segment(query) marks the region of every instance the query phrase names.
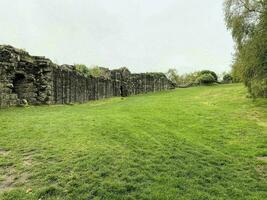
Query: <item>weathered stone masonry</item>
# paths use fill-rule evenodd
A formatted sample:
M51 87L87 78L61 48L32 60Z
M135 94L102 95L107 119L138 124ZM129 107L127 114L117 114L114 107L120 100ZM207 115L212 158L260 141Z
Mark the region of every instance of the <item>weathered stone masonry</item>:
M116 96L127 96L149 92L153 92L175 88L173 84L163 73L151 73L131 74L129 70L125 68L118 69L109 71L110 75L109 78L86 76L76 71L72 65L56 65L50 60L44 57L29 55L26 51L14 48L13 46L0 45L0 107L6 107L24 104L38 105L43 104L65 104L78 102L82 103L87 101L101 99Z

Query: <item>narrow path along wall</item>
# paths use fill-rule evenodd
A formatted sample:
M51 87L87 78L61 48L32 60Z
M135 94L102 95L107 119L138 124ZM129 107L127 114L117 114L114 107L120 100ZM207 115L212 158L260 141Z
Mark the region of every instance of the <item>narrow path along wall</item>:
M82 74L76 70L73 65L57 65L50 60L44 57L29 55L26 51L14 48L15 47L4 45L0 45L0 107L5 107L28 104L32 105L49 104L66 104L79 102L79 103L116 96L126 96L144 93L173 89L175 85L162 73L149 73L133 74L126 68L122 68L114 70L108 70L109 74L108 78L100 77L95 77Z

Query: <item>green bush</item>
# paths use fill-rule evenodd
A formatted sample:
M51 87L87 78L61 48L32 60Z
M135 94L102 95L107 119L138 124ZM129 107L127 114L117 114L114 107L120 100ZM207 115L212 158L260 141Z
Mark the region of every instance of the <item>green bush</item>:
M74 69L84 75L87 76L99 77L110 78L110 73L108 68L105 68L97 66L93 66L89 68L86 65L82 64L74 64Z
M110 78L111 74L110 75L110 70L107 68L96 66L91 66L93 67L89 68L89 74L94 77L102 77L107 79Z
M267 98L267 78L261 78L263 79L256 78L253 80L251 80L249 87L248 86L249 91L253 98L260 97L262 97Z
M203 70L199 72L199 76L203 75L208 74L212 75L216 83L218 81L218 77L216 73L212 71L208 70Z
M196 80L197 83L200 84L211 84L216 82L216 80L212 74L208 73L203 73L205 74L200 74L200 75Z
M233 82L233 78L231 74L225 74L223 77L223 83L229 83Z
M224 0L225 21L228 29L232 32L232 36L234 40L235 44L235 48L234 61L232 67L233 82L242 81L248 89L249 92L252 97L267 97L266 93L267 67L267 33L267 0L250 0L243 1L241 0L237 1L229 0Z
M195 86L201 84L209 84L217 82L218 78L218 77L215 72L208 70L203 70L181 75L179 75L176 69L169 69L169 70L166 74L166 75L171 81L175 83L177 87L188 87Z
M89 75L89 70L86 65L82 64L74 64L74 66L75 70L76 70L81 73L85 75Z

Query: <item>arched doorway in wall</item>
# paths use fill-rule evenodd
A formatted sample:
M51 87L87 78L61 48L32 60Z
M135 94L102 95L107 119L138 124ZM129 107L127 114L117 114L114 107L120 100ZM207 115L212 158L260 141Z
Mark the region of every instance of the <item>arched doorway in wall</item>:
M122 84L120 87L120 93L122 97L127 97L128 96L128 92L127 87L125 84Z
M13 93L14 93L18 95L18 99L23 99L25 95L27 89L26 84L26 78L24 74L22 73L16 73L14 78L13 81Z

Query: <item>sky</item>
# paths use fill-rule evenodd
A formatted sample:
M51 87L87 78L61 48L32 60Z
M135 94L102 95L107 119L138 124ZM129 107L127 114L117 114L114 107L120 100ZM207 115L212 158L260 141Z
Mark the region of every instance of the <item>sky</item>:
M58 64L84 64L88 66L97 65L112 69L126 66L133 72L165 72L170 68L176 68L180 74L205 69L209 69L219 73L230 70L234 48L233 42L230 34L225 27L223 11L223 0L95 0L45 0L41 1L33 0L0 0L0 44L7 44L27 50L32 55L45 56Z

